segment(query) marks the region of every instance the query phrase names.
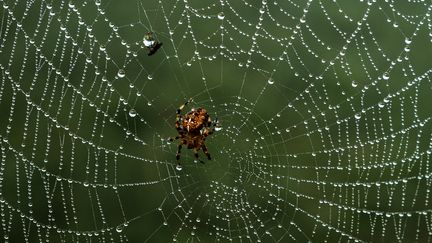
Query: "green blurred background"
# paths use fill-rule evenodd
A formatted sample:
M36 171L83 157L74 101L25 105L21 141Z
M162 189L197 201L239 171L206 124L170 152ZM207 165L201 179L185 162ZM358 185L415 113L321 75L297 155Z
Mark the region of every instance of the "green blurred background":
M0 216L4 241L17 242L260 242L345 242L349 241L388 242L431 242L431 124L431 36L430 1L405 2L371 1L164 1L148 0L40 1L0 1L0 69L0 141L1 151L0 178ZM194 163L193 152L183 147L181 157L182 171L175 170L177 143L167 144L166 139L177 134L174 125L176 109L191 97L195 100L185 110L205 106L212 118L218 118L223 129L209 137L206 143L213 159L202 164ZM151 30L164 45L155 55L148 57L141 38Z

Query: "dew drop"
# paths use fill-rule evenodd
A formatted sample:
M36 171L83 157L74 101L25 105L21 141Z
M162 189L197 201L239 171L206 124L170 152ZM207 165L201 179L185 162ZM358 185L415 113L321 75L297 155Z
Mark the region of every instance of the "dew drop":
M150 73L147 77L148 80L152 80L153 78L153 77Z
M359 120L361 118L361 114L359 113L358 113L355 115L355 119Z
M226 17L225 16L223 12L220 12L217 17L218 17L218 19L222 20Z
M120 79L121 78L125 77L125 71L123 69L119 69L117 75Z
M354 87L357 87L358 86L358 82L354 80L353 80L351 84L353 88Z
M129 111L129 116L131 117L135 117L137 114L136 110L132 109Z
M220 127L215 127L215 131L221 131L223 129Z
M412 40L410 38L406 38L405 40L405 44L409 45L410 43L411 45Z
M181 171L182 170L182 166L181 165L177 165L176 168L176 170Z
M269 78L267 82L269 83L267 84L274 84L274 80L271 78Z
M379 102L378 105L381 109L382 108L386 105L382 102Z
M384 73L382 77L384 80L388 80L389 78L389 74L388 73Z
M119 227L116 227L116 232L121 233L123 229L121 226L117 226Z

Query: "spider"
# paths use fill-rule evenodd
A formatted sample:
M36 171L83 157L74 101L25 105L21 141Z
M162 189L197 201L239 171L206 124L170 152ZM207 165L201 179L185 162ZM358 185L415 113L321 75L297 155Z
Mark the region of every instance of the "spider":
M197 109L191 109L185 116L181 115L181 112L186 105L193 101L190 99L182 105L177 109L176 116L175 127L179 135L174 138L167 139L171 142L175 140L180 139L176 155L177 165L177 169L181 171L180 157L182 145L187 145L187 149L193 149L193 152L196 159L202 163L205 163L199 159L198 151L201 149L210 161L211 157L205 144L205 139L216 131L220 130L219 125L216 118L215 123L212 123L211 119L206 110L201 107Z
M146 48L147 46L148 52L148 56L150 56L154 54L162 45L162 43L157 41L153 38L153 32L149 32L144 36L143 43Z

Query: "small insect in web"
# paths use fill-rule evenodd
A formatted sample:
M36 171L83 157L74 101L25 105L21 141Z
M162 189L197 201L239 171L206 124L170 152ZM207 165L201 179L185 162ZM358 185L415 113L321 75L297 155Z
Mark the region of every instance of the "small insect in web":
M148 56L150 56L156 53L157 50L161 47L163 43L156 41L153 36L153 32L148 32L144 37L143 42L144 46L148 49Z
M201 107L197 109L193 109L185 115L182 115L181 112L186 105L193 101L190 99L182 105L177 109L176 116L175 127L179 135L174 138L169 138L168 141L171 142L178 139L180 140L177 151L176 155L177 165L177 170L181 170L180 157L182 145L186 145L188 149L192 149L195 157L198 162L205 163L199 159L198 151L201 149L210 161L211 157L205 144L205 139L216 131L220 130L220 127L217 118L213 124L209 115L205 109Z

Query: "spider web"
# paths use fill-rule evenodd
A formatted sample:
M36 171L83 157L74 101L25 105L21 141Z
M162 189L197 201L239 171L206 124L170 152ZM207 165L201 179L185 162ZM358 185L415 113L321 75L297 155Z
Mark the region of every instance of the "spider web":
M353 241L432 242L431 172L431 66L432 40L431 2L419 0L403 2L385 1L292 1L288 0L194 1L131 0L127 1L94 0L90 1L0 0L1 9L0 40L0 155L0 232L5 242L144 242L292 242ZM185 110L205 106L212 118L219 118L222 129L208 138L206 144L213 159L202 164L194 162L192 151L183 148L181 156L182 170L176 170L175 154L178 145L167 143L167 138L176 135L174 124L176 108L191 97L195 100ZM141 38L151 30L163 45L154 56L148 57Z

